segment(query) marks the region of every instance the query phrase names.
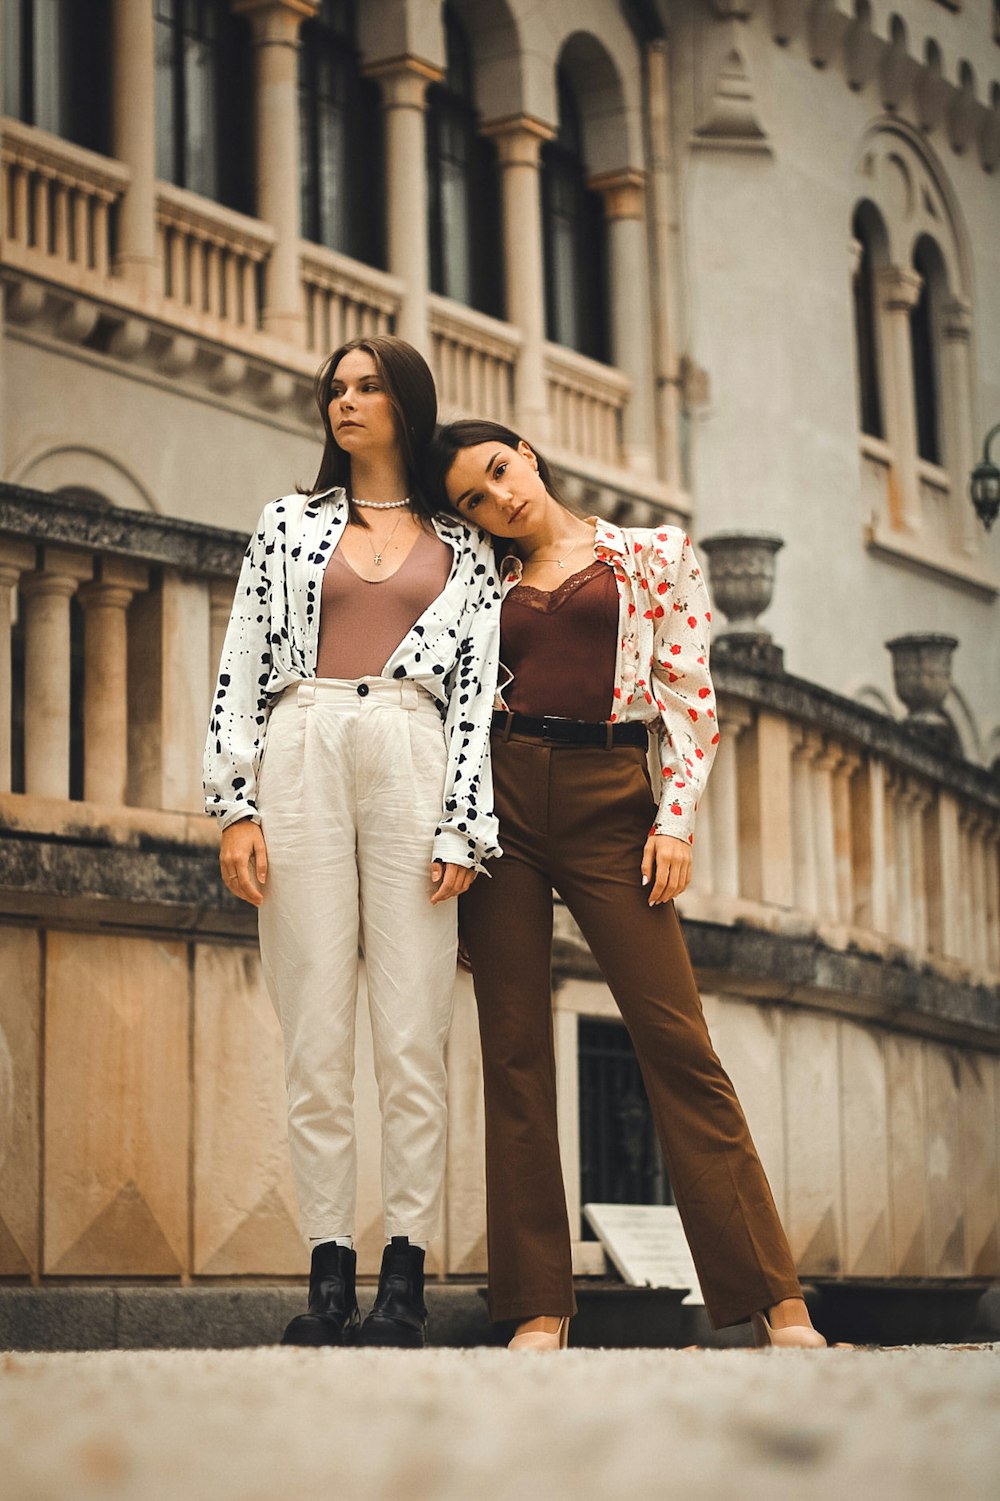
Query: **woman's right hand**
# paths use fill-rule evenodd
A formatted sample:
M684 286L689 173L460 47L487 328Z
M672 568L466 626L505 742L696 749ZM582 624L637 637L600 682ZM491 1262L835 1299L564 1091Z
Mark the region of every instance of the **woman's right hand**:
M220 853L220 868L223 882L234 895L256 907L261 905L264 895L263 888L267 878L267 856L265 840L260 826L248 817L230 825L222 831Z

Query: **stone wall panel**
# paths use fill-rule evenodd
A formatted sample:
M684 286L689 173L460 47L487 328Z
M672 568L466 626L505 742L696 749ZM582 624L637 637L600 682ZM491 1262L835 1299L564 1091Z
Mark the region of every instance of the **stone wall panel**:
M926 1099L923 1063L923 1043L918 1040L889 1034L885 1039L890 1168L891 1274L898 1277L928 1276L925 1131Z
M843 1139L845 1275L860 1277L881 1277L889 1274L889 1142L885 1066L881 1037L862 1026L844 1021L840 1023L841 1107Z
M787 1207L786 1226L796 1263L803 1275L836 1276L843 1272L843 1231L841 1209L840 1095L837 1020L802 1012L788 1016L782 1030L787 1164Z
M45 1055L44 1272L59 1275L179 1275L187 1270L189 1117L187 948L183 943L53 931L47 937Z
M38 1270L40 1185L39 1094L41 1019L41 973L40 934L34 929L0 928L0 1276L32 1275Z

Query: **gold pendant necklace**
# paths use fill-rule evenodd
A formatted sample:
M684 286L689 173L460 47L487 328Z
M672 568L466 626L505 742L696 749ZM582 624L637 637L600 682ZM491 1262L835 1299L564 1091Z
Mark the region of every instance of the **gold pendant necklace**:
M395 524L384 541L381 545L378 551L376 551L369 538L367 538L369 546L372 552L374 565L381 566L383 557L383 554L389 545L402 519L402 514L397 519Z
M530 563L549 563L554 562L561 569L565 569L565 560L585 541L590 539L579 538L561 558L541 558L534 556L526 560Z

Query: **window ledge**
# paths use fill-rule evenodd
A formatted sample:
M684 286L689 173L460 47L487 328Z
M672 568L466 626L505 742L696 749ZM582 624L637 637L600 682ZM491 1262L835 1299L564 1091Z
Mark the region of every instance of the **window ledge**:
M865 528L865 545L874 553L971 588L991 600L1000 595L1000 577L989 565L942 547L939 539L926 537L919 533L898 531L879 519L873 519Z

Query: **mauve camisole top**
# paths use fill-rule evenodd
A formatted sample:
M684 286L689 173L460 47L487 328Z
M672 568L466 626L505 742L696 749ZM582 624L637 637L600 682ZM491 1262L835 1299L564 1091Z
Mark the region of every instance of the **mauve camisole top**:
M371 582L360 578L337 547L329 558L323 577L316 675L320 678L354 679L381 676L386 663L420 617L443 590L449 578L454 555L452 548L432 531L423 528L402 565L382 580Z

